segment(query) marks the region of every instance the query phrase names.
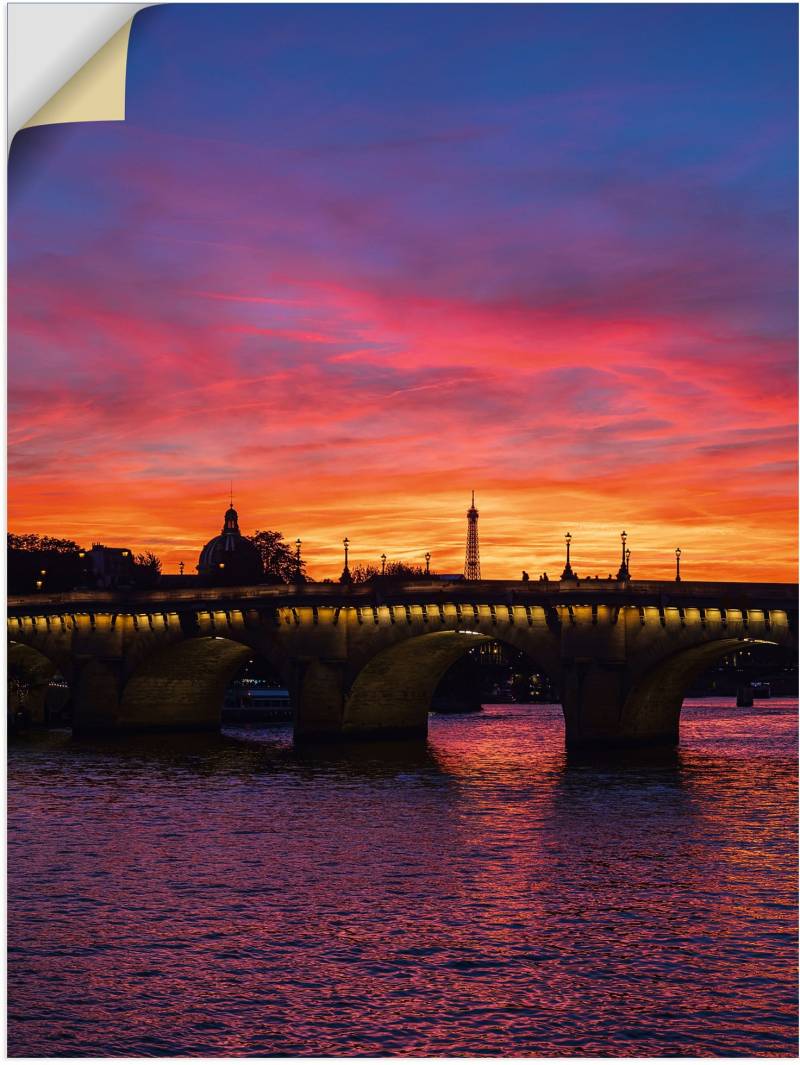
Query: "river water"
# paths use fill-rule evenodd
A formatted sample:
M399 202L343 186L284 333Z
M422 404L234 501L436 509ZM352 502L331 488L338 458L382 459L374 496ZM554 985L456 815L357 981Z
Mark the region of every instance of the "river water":
M793 1055L796 1050L797 700L774 699L743 710L722 699L686 702L678 754L599 761L566 759L558 707L492 707L477 715L432 718L428 744L371 745L294 753L288 727L230 730L220 737L80 742L59 731L13 742L9 770L9 1048L12 1055Z

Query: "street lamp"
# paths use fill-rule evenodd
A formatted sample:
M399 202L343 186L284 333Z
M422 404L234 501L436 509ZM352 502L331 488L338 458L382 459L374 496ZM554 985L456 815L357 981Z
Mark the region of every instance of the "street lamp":
M630 559L631 553L630 549L626 549L625 554L625 566L626 578L630 580Z
M571 566L570 556L571 542L572 537L570 532L565 533L566 555L566 564L562 572L561 579L564 580L574 578L574 573Z
M351 580L351 576L348 565L349 551L349 538L346 536L343 540L344 552L344 566L341 577L341 583L349 583Z
M624 580L628 578L627 561L626 549L627 535L626 531L621 532L621 562L617 577L618 580Z
M428 577L430 574L430 567L431 553L426 551L425 558L426 566L425 573Z
M675 582L681 582L680 567L681 549L678 546L675 550L676 566L676 571Z
M382 553L380 557L381 563L381 576L385 575L387 557L385 553Z
M297 538L295 542L296 550L295 556L296 570L296 578L299 582L302 573L301 552L301 539Z

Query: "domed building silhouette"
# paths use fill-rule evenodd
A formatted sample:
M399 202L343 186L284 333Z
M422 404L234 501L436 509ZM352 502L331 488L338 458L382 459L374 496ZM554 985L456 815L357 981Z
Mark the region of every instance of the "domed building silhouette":
M238 515L232 503L225 514L221 533L209 541L201 551L197 567L198 574L203 583L224 584L242 584L257 583L263 580L263 567L260 553L251 540L241 534L238 522Z

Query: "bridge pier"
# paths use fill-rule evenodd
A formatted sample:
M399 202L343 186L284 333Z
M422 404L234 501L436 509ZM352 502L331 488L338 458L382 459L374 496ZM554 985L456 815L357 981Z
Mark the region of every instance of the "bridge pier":
M682 696L658 707L659 713L644 714L631 712L631 695L632 679L625 662L577 662L566 663L562 677L562 706L565 722L565 743L568 750L638 746L674 746L678 741L678 725Z
M293 660L289 688L295 707L294 738L298 742L334 739L341 736L345 697L345 659L321 659L308 658Z
M614 747L640 745L669 745L677 742L678 705L675 715L630 713L630 696L638 684L634 674L636 658L635 642L639 634L639 616L622 611L612 611L599 607L594 614L589 606L574 606L563 620L560 635L561 655L559 684L565 723L565 742L568 749Z
M81 736L116 731L122 685L121 662L106 662L86 656L76 656L74 661L71 700L72 704L72 726L74 735Z

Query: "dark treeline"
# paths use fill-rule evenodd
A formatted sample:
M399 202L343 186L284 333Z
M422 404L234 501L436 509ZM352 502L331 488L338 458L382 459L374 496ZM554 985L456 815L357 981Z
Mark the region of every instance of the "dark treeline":
M353 583L362 583L376 579L411 579L437 576L434 572L427 573L422 565L405 563L401 561L391 561L386 563L384 571L378 565L359 563L350 568L351 579Z
M95 553L72 540L31 533L23 534L9 533L7 537L8 594L27 594L37 592L58 592L97 587L126 587L140 589L156 588L161 582L162 561L150 550L121 557L123 550L104 548ZM298 561L295 553L279 532L259 529L251 539L261 555L262 570L256 580L268 583L290 583L309 580L304 561ZM178 578L171 574L167 580L188 585L202 583L195 573ZM112 577L105 570L109 557L116 563Z
M97 586L99 582L92 567L91 552L72 540L30 533L26 534L8 533L7 539L8 594L28 594L34 592L60 592ZM157 586L161 570L161 562L154 552L148 550L137 554L130 554L126 580L118 582L130 587L146 589Z
M78 587L85 569L84 561L80 557L81 546L70 540L33 534L17 535L9 532L7 539L8 594L24 594L40 590L46 586L50 590L65 591Z
M61 592L86 588L109 587L148 589L162 584L188 586L204 583L196 573L161 576L162 561L150 550L135 554L121 549L97 547L89 550L72 540L31 533L22 534L8 533L8 594L28 594L38 592ZM254 576L256 583L292 583L310 581L305 563L278 531L258 530L249 540L257 548L261 561L261 571ZM383 569L378 565L360 563L351 567L351 582L356 583L423 578L436 575L422 566L398 561L387 561ZM215 576L214 583L219 583L221 577Z

